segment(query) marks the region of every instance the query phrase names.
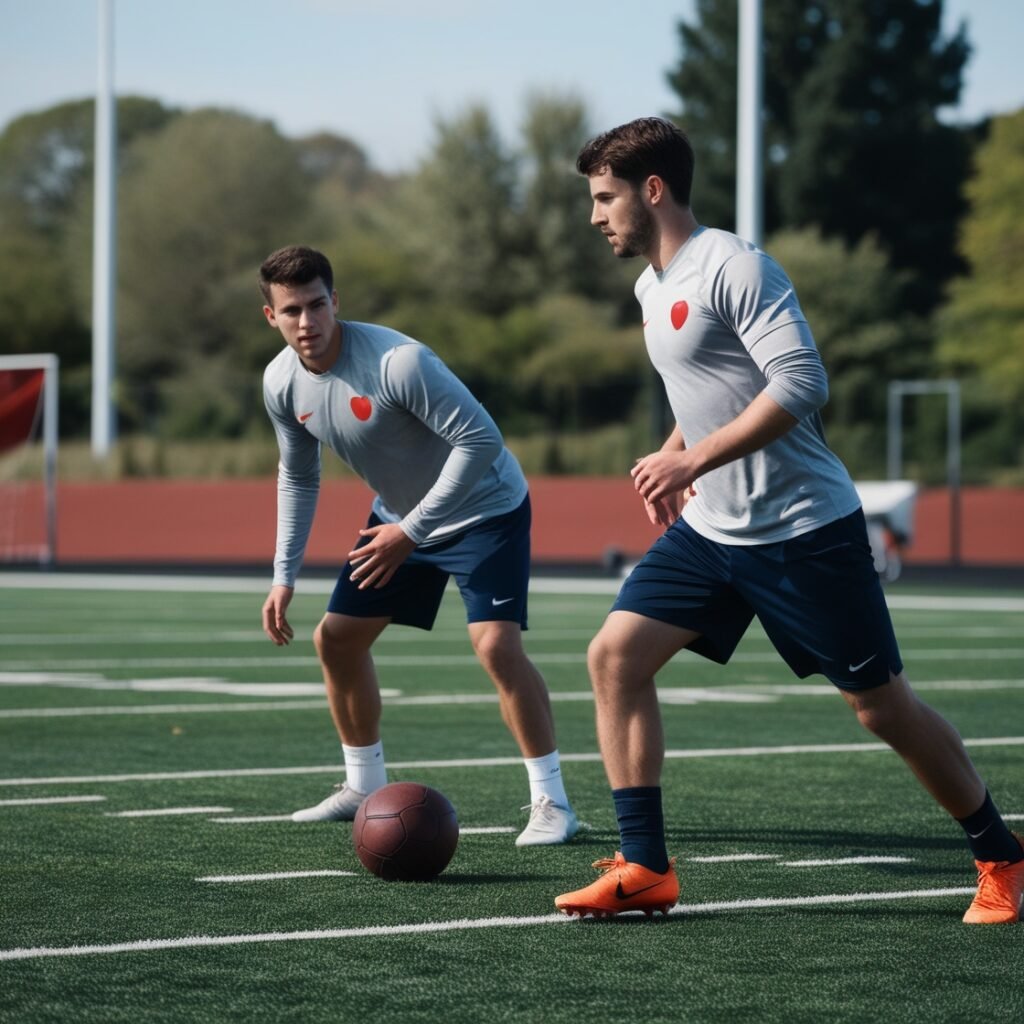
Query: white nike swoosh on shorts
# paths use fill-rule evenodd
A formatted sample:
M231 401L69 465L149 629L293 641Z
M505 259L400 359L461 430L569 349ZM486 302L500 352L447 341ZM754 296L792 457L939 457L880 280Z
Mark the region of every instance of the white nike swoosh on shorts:
M871 662L877 656L877 652L857 665L850 664L848 667L848 671L853 672L857 672Z
M492 606L496 607L510 602L510 601L514 600L514 597L510 597L508 598L499 600L495 598L492 598Z

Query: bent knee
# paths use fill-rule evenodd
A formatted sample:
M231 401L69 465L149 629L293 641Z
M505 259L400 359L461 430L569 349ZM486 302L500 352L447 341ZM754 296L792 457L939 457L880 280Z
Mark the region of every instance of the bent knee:
M363 657L367 654L377 634L340 616L326 615L314 629L313 636L314 647L321 658L339 659Z
M481 664L492 677L508 675L525 658L520 631L503 628L484 628L472 632L472 643L474 651Z
M880 687L854 695L848 698L860 724L871 733L884 739L903 732L912 725L922 705L901 675Z
M602 629L592 640L588 646L587 655L588 670L593 681L597 684L613 681L621 678L630 660L627 649L607 630Z

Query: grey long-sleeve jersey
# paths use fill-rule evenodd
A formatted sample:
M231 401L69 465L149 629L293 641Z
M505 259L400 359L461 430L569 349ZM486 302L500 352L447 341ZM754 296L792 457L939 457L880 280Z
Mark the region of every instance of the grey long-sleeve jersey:
M827 399L827 377L812 336L787 274L767 254L729 232L699 227L660 273L649 266L637 281L635 292L642 308L647 352L665 384L670 406L686 444L692 445L734 419L763 391L799 421L792 430L762 449L707 473L696 482L696 497L687 503L682 516L698 533L724 544L760 544L786 540L854 512L861 503L844 465L827 446L818 411Z
M292 348L285 348L268 366L264 375L264 400L279 443L277 542L274 564L274 585L294 585L311 529L319 491L321 444L330 448L376 492L373 510L383 522L399 523L417 545L428 545L483 520L515 510L527 495L527 484L517 461L509 452L494 421L461 382L429 348L398 332L379 325L342 321L342 349L332 369L320 375L308 371Z

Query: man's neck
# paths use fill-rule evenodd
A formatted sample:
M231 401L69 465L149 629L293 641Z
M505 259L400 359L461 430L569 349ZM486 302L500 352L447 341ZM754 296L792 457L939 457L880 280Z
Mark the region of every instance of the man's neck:
M664 212L659 219L659 230L652 251L646 255L655 272L661 272L689 239L699 226L691 208L687 207L675 207Z

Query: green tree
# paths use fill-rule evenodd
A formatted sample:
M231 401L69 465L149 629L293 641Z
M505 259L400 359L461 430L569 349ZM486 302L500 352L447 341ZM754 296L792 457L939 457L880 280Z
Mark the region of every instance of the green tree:
M81 187L92 182L94 141L95 103L92 99L59 104L41 112L25 115L10 122L0 137L0 228L6 230L16 224L26 225L52 236L60 232L72 211ZM120 152L137 137L160 130L177 112L154 100L130 96L117 100L117 143Z
M303 168L312 176L305 242L323 251L332 262L340 303L340 315L348 320L386 320L391 310L404 302L426 301L428 294L417 257L403 241L404 233L396 229L395 204L399 202L401 180L374 171L362 150L349 139L323 134L297 142Z
M143 427L166 435L237 434L260 415L258 371L279 345L260 317L255 268L269 251L303 236L309 181L301 167L295 147L267 122L224 110L200 110L177 117L160 132L138 139L125 155L119 195L119 283L117 369L120 413L128 429ZM68 244L77 255L79 293L84 302L91 289L86 252L91 230L91 203L84 197Z
M647 372L642 333L636 326L622 327L617 321L614 306L593 302L579 296L553 295L538 303L532 314L535 335L528 351L521 356L513 376L524 407L540 412L549 428L571 430L591 428L628 419L638 396L643 390Z
M966 190L971 209L961 225L961 250L970 271L952 282L948 303L938 316L940 362L946 372L965 378L965 410L967 422L965 460L968 464L1017 468L1017 479L1024 462L1024 336L1024 203L1024 109L992 120L989 139L977 150L973 175Z
M61 432L66 435L85 431L89 422L91 341L89 293L77 296L69 284L74 272L64 242L77 205L92 185L93 163L94 101L84 100L59 104L41 112L25 115L9 123L0 136L0 350L7 352L55 352L61 360ZM176 113L153 100L123 96L118 102L118 141L123 148L136 138L161 129Z
M996 397L1018 404L1024 401L1024 218L1024 109L992 120L989 140L977 150L974 173L965 190L971 207L961 226L961 250L970 270L951 284L949 299L939 320L940 336L939 353L945 368L958 373L977 374Z
M416 173L404 182L392 210L388 228L415 262L418 277L435 297L490 315L503 314L530 293L534 276L522 221L518 158L503 142L487 110L476 105L451 121L438 120L433 148Z
M767 230L816 224L852 244L868 233L876 234L898 268L911 270L906 298L918 311L928 311L939 300L942 284L961 267L955 249L955 225L963 209L960 191L969 161L969 135L938 122L937 109L957 102L969 47L963 26L949 39L941 35L942 0L778 0L764 6L766 194ZM708 223L730 228L734 223L736 135L737 4L698 0L695 23L680 23L682 58L669 79L683 104L677 119L693 140L698 155L695 209Z
M536 94L529 98L523 128L523 220L530 239L534 286L538 294L576 294L603 301L616 293L632 305L633 268L609 258L607 243L590 223L591 202L586 181L576 172L575 163L580 148L592 134L583 103L578 98Z
M930 372L928 323L903 308L899 275L893 272L886 255L872 237L866 237L850 249L838 238L823 238L816 229L779 232L768 241L768 250L785 268L792 279L829 376L830 398L822 413L831 444L855 474L879 475L884 469L887 387L889 379L925 377Z

